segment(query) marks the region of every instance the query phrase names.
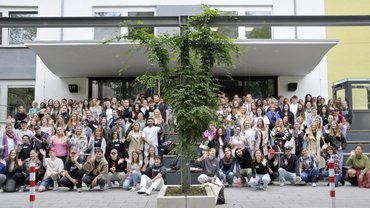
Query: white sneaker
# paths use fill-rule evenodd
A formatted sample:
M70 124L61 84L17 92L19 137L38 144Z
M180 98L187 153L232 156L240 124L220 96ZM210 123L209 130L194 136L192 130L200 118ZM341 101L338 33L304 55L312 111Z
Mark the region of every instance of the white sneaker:
M83 191L82 190L81 188L77 188L77 192L79 193Z
M280 187L283 187L285 184L285 182L280 182Z
M299 184L302 180L300 177L296 177L296 183Z
M132 191L136 191L138 189L136 188L138 187L134 186L129 190Z
M137 192L138 194L142 194L146 193L147 190L146 187L141 187Z
M312 183L312 187L316 187L316 183Z
M25 186L20 186L19 188L19 192L24 192L25 188Z
M151 186L150 189L149 187L145 193L148 197L151 193L152 189L152 188Z

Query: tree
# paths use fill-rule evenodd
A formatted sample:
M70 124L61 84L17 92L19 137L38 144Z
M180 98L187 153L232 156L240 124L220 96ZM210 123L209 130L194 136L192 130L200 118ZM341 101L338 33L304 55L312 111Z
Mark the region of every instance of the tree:
M213 18L219 16L220 11L203 6L203 13L189 19L189 24L181 27L181 33L171 34L167 34L156 36L149 31L146 27L130 30L129 35L121 36L116 39L128 38L146 48L151 62L158 65L160 69L156 74L145 74L136 79L148 86L154 86L156 82L161 82L161 94L166 102L172 107L172 111L177 123L175 130L180 137L180 141L177 147L182 156L182 164L188 164L182 167L182 191L186 192L190 190L189 169L188 159L194 157L196 148L197 140L211 121L215 119L215 114L217 103L217 96L219 92L219 87L215 83L211 71L216 65L221 65L228 66L233 64L233 54L239 55L239 49L233 42L233 40L213 30L209 24ZM174 66L170 65L170 61L174 58L176 62Z

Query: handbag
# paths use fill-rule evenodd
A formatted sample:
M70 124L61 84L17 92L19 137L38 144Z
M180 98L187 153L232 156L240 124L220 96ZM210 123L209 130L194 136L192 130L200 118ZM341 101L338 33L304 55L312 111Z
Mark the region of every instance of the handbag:
M172 162L170 165L170 168L174 170L179 170L181 167L181 156L178 155Z

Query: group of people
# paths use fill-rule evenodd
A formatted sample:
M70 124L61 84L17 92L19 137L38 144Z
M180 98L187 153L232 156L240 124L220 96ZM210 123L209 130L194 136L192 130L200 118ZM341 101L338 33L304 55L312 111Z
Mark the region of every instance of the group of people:
M76 102L69 100L50 100L39 105L34 101L27 113L23 106L19 106L13 120L9 120L5 127L5 131L0 133L0 188L7 192L24 191L29 183L29 168L32 163L36 166L36 180L40 193L51 188L58 190L60 186L81 192L83 183L90 189L97 187L103 190L117 186L124 189L150 195L152 190L161 188L165 181L166 169L162 164L162 160L159 156L160 146L163 142L166 121L167 109L157 94L149 99L139 97L131 106L129 100L118 101L113 99L102 102L96 99L88 101Z
M329 160L333 159L335 163L335 186L344 185L345 180L355 185L369 188L370 170L369 158L363 152L363 146L358 145L346 162L343 161L343 151L347 147L346 134L352 122L352 113L346 101L339 99L335 100L329 99L327 103L321 96L313 97L308 93L303 100L294 95L289 99L284 97L274 98L268 98L264 100L255 100L248 94L241 98L236 94L231 101L224 95L219 96L219 107L217 113L218 121L209 125L208 129L203 133L203 139L200 147L205 155L211 155L211 151L215 151L215 158L219 160L217 171L205 175L215 175L224 185L231 186L235 183L240 184L244 182L252 187L267 190L267 186L275 179L279 180L281 187L288 181L293 184L311 183L312 187L316 187L320 174L324 177L329 175L328 167ZM212 181L212 177L207 180Z
M97 187L103 190L116 186L150 196L152 190L159 190L166 180L166 167L163 166L161 156L165 134L174 122L170 106L165 105L162 99L157 94L150 98L139 94L135 100L128 99L118 100L114 98L103 101L97 99L78 101L64 99L44 101L38 104L35 100L27 111L23 106L19 106L13 120L9 120L0 136L0 186L6 192L23 191L29 183L29 168L32 163L36 166L36 180L39 191L45 191L52 187L57 190L60 186L81 192L83 183L90 189ZM362 153L362 147L358 146L355 153L348 159L347 164L350 168L342 178L343 151L346 147L345 133L350 127L352 115L345 101L330 101L326 104L324 98L307 95L304 101L294 96L289 100L283 97L255 101L249 93L241 99L236 94L230 102L224 94L219 96L219 109L214 113L218 123L210 124L209 128L204 132L201 147L204 154L195 163L203 168L203 174L197 179L202 183L211 182L220 187L246 183L252 187L266 190L271 181L279 177L280 185L284 185L286 180L295 183L302 181L310 182L315 186L320 172L324 175L328 173L328 159L335 159L336 186L343 178L362 187L368 187L369 175L369 162L367 156ZM279 160L277 154L284 151Z

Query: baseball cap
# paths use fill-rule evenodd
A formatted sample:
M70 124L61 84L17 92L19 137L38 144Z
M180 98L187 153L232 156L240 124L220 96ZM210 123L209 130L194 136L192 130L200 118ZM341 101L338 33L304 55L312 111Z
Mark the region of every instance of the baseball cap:
M271 148L268 150L269 154L275 154L275 150Z

